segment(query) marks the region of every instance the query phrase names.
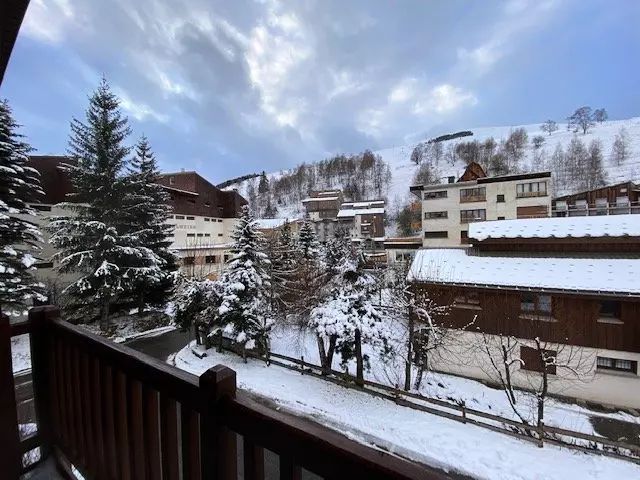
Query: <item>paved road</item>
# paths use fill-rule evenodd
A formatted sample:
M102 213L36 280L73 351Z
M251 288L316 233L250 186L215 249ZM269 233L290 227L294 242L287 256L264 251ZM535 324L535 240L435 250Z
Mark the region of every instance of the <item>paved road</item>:
M168 356L178 351L189 343L193 338L191 332L182 332L179 330L173 330L160 335L149 337L143 337L126 342L127 346L165 362Z

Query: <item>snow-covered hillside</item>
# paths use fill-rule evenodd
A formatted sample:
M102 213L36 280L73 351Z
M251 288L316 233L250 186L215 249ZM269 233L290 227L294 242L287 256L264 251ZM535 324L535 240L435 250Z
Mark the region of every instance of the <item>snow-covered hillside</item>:
M519 128L524 128L528 134L529 140L527 147L526 157L521 166L525 171L531 171L534 152L532 137L539 135L544 136L545 140L541 148L543 157L548 162L559 143L565 151L574 135L587 145L594 139L601 140L604 157L605 182L609 184L629 180L640 181L640 116L624 120L615 120L596 124L584 135L568 130L566 124L558 123L558 130L549 135L539 129L541 124L520 125L497 127L472 128L473 135L443 142L443 150L447 150L451 144L476 140L481 142L492 136L498 142L507 138L512 131ZM379 150L373 153L380 155L390 168L392 176L386 196L391 213L410 200L409 188L419 167L409 159L416 144L401 146ZM623 127L628 136L630 152L629 157L620 167L611 157L612 144ZM452 164L445 160L441 160L438 165L438 174L444 179L449 176L459 176L464 172L465 164L461 159ZM278 204L278 217L296 218L302 216L304 211L302 204L298 202L290 203ZM247 195L247 180L227 188L236 188L243 195ZM283 170L267 174L271 181L286 174L291 170ZM572 193L566 190L553 193L558 194Z

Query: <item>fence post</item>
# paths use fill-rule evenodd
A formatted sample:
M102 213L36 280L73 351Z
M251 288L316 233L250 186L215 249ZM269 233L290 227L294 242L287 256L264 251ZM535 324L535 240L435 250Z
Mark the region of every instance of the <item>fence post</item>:
M12 363L11 340L11 328L9 318L0 312L0 445L2 445L2 454L0 454L0 472L9 479L18 479L21 469L21 457L19 443L19 437L15 389Z
M466 403L463 401L461 404L462 418L462 422L466 424Z
M301 375L304 375L304 371L305 365L304 357L302 354L301 359Z
M544 422L545 421L541 420L538 423L538 429L537 427L539 437L538 442L538 446L539 448L543 448L544 438Z
M221 410L220 400L224 397L235 398L236 386L236 372L222 365L218 365L209 369L199 377L199 384L202 396L202 401L200 418L201 470L203 480L214 479L228 479L237 477L237 444L236 435L225 427Z
M53 435L51 419L51 399L48 373L50 369L50 351L51 347L50 322L61 315L58 307L47 305L32 308L29 312L29 321L31 325L30 345L32 370L32 380L34 396L34 404L39 433L42 439L41 450L41 458L46 458L51 446Z

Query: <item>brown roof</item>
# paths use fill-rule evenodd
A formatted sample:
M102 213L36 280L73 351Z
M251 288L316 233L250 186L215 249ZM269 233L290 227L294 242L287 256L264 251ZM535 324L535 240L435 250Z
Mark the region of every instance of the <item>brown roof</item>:
M67 201L66 195L72 191L72 185L67 173L60 168L62 163L70 163L72 160L67 157L61 156L45 156L35 155L29 157L29 165L37 170L40 174L40 179L45 196L41 199L41 203L48 204L55 204Z

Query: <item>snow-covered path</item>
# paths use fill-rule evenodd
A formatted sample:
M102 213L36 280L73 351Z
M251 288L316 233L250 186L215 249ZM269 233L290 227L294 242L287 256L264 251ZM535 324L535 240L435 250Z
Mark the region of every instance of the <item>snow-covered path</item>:
M238 387L271 399L283 408L297 415L303 415L365 443L374 443L408 458L434 466L484 479L520 479L525 480L578 478L582 480L615 480L640 478L640 466L629 462L548 445L541 449L531 443L473 426L460 423L399 406L392 402L339 386L316 378L273 366L268 367L260 361L250 360L245 364L236 355L208 350L208 356L201 359L195 356L188 345L174 357L175 365L198 376L212 365L223 364L236 371Z

